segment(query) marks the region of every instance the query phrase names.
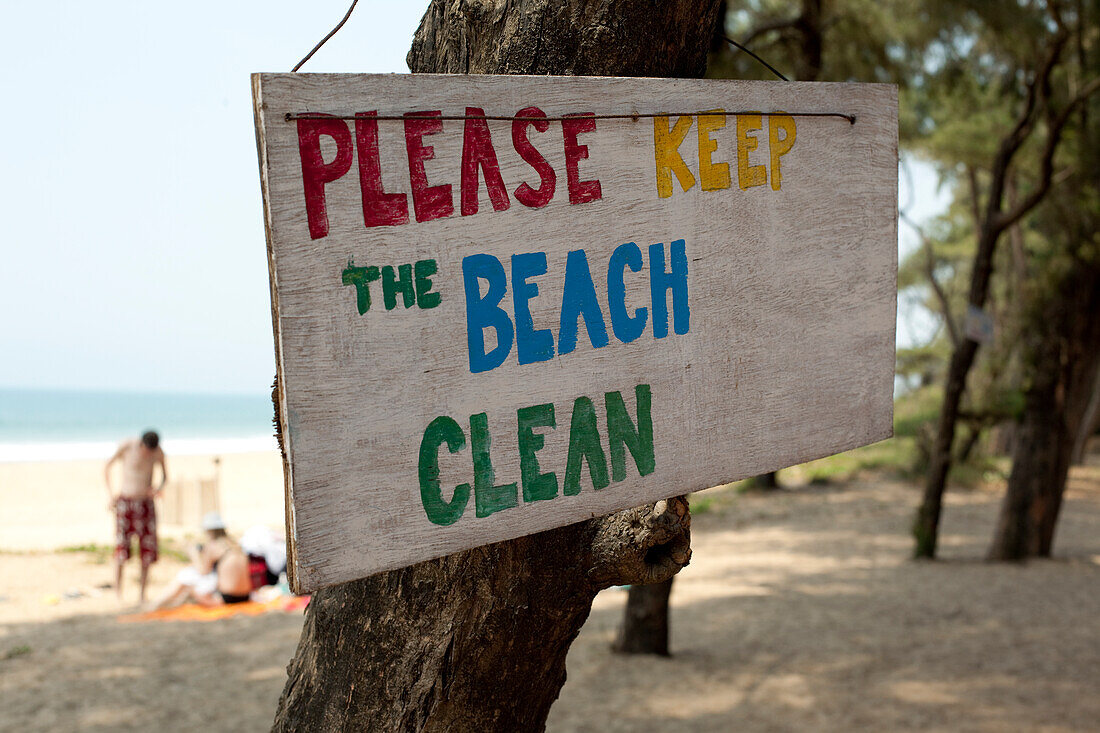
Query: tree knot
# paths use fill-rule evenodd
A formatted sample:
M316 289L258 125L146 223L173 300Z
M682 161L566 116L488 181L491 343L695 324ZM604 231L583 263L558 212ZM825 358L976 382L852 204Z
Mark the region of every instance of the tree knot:
M661 582L671 577L690 562L690 514L686 497L679 496L606 517L599 521L593 546L594 561L588 576L591 583L598 589L614 585L637 585Z

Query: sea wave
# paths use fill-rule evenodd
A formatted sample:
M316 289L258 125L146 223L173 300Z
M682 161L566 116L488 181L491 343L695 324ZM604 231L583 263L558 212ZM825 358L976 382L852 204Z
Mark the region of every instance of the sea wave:
M0 442L0 463L82 460L108 460L118 447L118 442L108 441L87 441L83 442ZM162 440L162 447L168 457L176 455L212 455L278 451L277 440L271 435L231 438L187 438Z

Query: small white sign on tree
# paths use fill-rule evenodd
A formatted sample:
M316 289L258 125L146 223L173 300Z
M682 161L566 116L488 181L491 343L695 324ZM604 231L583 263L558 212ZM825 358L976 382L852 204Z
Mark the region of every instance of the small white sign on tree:
M279 376L292 584L301 592L781 468L885 438L892 434L896 252L897 94L893 85L505 76L256 74L253 83Z

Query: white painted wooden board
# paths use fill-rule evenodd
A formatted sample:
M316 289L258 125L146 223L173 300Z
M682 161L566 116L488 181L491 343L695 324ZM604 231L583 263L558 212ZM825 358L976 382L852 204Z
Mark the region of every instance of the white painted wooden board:
M747 477L884 439L892 434L896 254L897 96L893 85L618 78L402 75L256 74L253 79L282 407L293 584L304 591ZM491 203L483 169L477 168L477 214L462 215L460 199L464 130L472 121L442 119L440 132L412 136L412 164L403 120L377 119L377 158L384 192L405 195L407 224L366 226L360 172L374 160L367 132L357 138L354 119L335 120L348 132L311 136L291 115L322 113L343 117L374 111L381 117L433 111L461 117L469 107L506 118L534 105L547 115L674 113L669 119L594 119L595 130L576 134L574 183L599 180L599 198L571 204L563 123L550 120L544 133L522 123L522 134L555 170L556 190L547 204L534 209L517 199L519 185L540 189L540 175L516 150L510 121L487 121L509 208ZM498 367L472 371L468 332L484 333L486 350L494 347L496 332L468 316L463 264L479 298L488 298L489 280L474 278L472 263L499 261L508 288L498 307L515 323L516 275L540 256L511 257L545 252L547 272L525 277L539 292L528 300L532 329L549 331L553 357L521 364L516 342ZM636 403L637 385L648 385L652 419L652 468L625 451L625 477L595 490L587 461L581 463L579 494L563 492L576 398L591 398L601 454L611 462L605 394L619 392L632 426L643 421ZM422 490L422 444L428 424L454 424L463 444L453 452L428 440L428 464L437 455L440 491L433 495L429 464L427 501L461 503L454 487L474 481L472 416L485 413L496 486L517 482L510 507L477 517L477 486L461 512L433 521ZM440 297L386 310L380 280L367 283L371 307L361 314L356 284L344 285L344 270L407 264L434 259L430 291ZM655 337L649 246L659 244L669 267L676 240L683 240L689 322L677 334L672 311L684 288L663 291L670 313L667 337ZM517 409L552 404L557 428L535 427L538 473L555 472L554 498L524 501ZM562 348L559 338L567 257L584 249L599 315L588 309L578 323L576 349ZM673 170L669 196L658 195L655 129L671 130L680 113L726 109L725 119L691 120L678 152L695 183L687 191ZM767 115L740 134L746 157L739 171L737 111L850 113L857 122L828 117L794 117L795 141L779 158L781 182L775 191ZM450 184L453 214L417 222L411 178L420 159L429 187ZM328 232L310 231L304 180L323 187ZM623 317L647 308L646 328L633 341ZM636 243L643 259L637 272L622 266L627 243ZM609 343L596 348L585 325L603 319ZM569 303L586 302L583 272L570 281ZM609 262L624 278L626 295L608 292ZM764 165L764 186L739 186L756 165ZM707 176L700 169L700 148L714 143ZM721 163L729 163L730 187L721 188ZM774 144L779 153L786 141L780 120ZM509 502L509 489L497 490L496 506ZM520 326L525 345L538 339Z

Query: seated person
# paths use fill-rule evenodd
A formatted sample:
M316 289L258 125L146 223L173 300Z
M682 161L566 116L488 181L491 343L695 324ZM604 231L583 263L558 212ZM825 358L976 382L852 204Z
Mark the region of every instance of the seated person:
M175 580L155 603L153 608L158 609L193 601L205 606L215 606L248 601L252 588L248 557L226 532L224 521L217 512L211 512L203 517L202 528L206 531L208 542L192 547L191 554L192 565L180 571Z

